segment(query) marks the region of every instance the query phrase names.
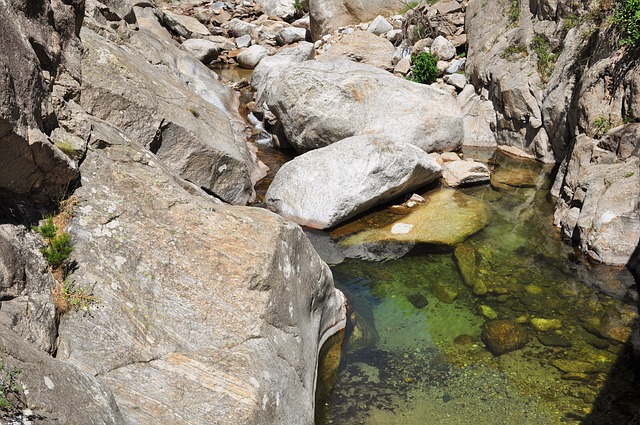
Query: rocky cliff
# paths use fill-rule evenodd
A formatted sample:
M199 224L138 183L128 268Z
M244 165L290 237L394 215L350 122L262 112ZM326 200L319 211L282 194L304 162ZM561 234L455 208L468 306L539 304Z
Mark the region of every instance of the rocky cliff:
M4 83L0 90L1 213L0 240L0 368L11 389L1 394L12 406L3 415L36 423L131 424L273 423L312 424L318 353L325 339L345 325L344 298L334 287L329 269L320 259L299 227L265 210L231 205L252 200L254 182L263 175L262 167L247 142L244 122L238 112L238 96L193 56L181 50L156 18L163 15L148 2L50 1L13 1L0 3L0 16L7 25L0 38L0 66ZM66 266L52 275L40 251L44 239L24 226L45 214L55 214L62 199L72 193L74 210L67 228L74 250ZM60 296L69 304L64 315L57 303Z
M467 7L466 26L469 42L466 74L478 89L486 92L496 111L498 144L517 147L543 161L561 162L553 192L558 197L555 221L567 238L572 239L594 260L610 264L623 265L628 263L640 239L640 208L638 188L638 138L640 69L637 65L639 57L638 47L619 42L625 36L623 28L613 22L614 9L625 2L567 1L508 1L490 2L472 0Z

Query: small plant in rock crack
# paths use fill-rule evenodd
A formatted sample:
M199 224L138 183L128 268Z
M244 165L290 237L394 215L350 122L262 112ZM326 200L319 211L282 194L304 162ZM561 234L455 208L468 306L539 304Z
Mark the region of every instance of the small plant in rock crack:
M293 4L295 10L298 11L303 11L303 5L299 0L295 0Z
M90 308L99 302L93 294L92 290L78 286L68 278L63 282L58 284L53 288L52 292L54 304L58 312L65 313L72 310L76 311L83 310L87 313L90 313Z
M54 269L61 267L71 254L73 250L70 240L70 235L66 232L60 232L54 222L52 217L48 217L42 225L34 227L33 229L42 235L45 240L45 246L40 249L42 253L50 266Z
M8 368L2 360L0 360L0 412L9 413L15 413L16 405L22 403L21 396L21 388L17 381L17 377L21 372L21 370L16 368Z
M428 52L423 52L416 55L411 58L412 68L409 78L412 81L424 84L430 84L434 82L439 74L437 67L437 57Z
M519 0L512 0L510 6L509 13L508 11L508 16L509 22L512 27L516 27L519 25L520 9Z
M614 125L611 119L607 117L603 116L598 116L593 122L594 133L593 137L598 139L604 136Z

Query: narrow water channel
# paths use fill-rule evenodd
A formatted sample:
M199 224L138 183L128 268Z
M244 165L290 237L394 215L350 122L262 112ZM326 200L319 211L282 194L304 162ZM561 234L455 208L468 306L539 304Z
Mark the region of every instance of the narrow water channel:
M455 190L488 206L490 224L461 244L476 255L476 273L486 287L479 290L464 283L453 247L425 246L386 249L384 242L366 248L372 255L354 255L366 259L348 258L332 267L337 287L346 293L352 311L336 376L325 367L318 397L317 425L381 424L543 424L582 423L601 424L626 423L626 419L640 408L640 396L627 342L637 317L633 278L625 269L592 265L578 256L571 246L562 241L558 230L552 225L553 205L549 195L549 171L536 162L510 158L501 154L466 151L467 155L490 163L493 173L492 184ZM484 322L501 318L521 325L528 336L526 347L494 357L481 338ZM321 253L339 262L344 254L326 253L339 247L339 241L354 230L375 228L401 218L384 208L336 229L328 236L316 233L309 234ZM426 198L431 193L447 189L433 187L423 193Z

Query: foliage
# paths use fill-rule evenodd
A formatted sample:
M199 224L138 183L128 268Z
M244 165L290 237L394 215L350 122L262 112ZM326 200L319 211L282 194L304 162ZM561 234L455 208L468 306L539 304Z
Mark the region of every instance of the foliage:
M54 303L58 312L63 313L73 310L83 310L89 313L90 311L90 307L94 305L98 302L96 297L93 294L92 290L78 286L71 280L68 279L53 289L53 295Z
M300 11L304 10L303 9L303 6L301 2L299 0L295 0L293 5L295 10Z
M620 29L622 33L620 44L626 46L634 46L640 43L640 0L618 0L615 5L614 10L614 22Z
M525 45L510 45L500 54L501 58L505 59L511 62L515 62L518 58L528 56L528 51Z
M634 176L635 173L633 172L628 172L626 173L625 173L624 177L627 178Z
M511 26L515 27L519 25L520 9L519 0L512 0L511 3L508 15L508 18Z
M551 52L547 39L543 35L536 33L530 45L531 50L537 55L537 69L543 82L546 82L551 74L554 68L557 55Z
M437 57L428 52L423 52L411 57L412 69L409 79L416 82L426 84L430 84L434 82L439 74L437 67Z
M5 412L11 412L14 408L14 404L16 401L20 401L21 390L16 378L21 372L21 370L16 368L8 369L2 360L0 360L0 411Z
M416 0L405 3L405 5L400 11L401 14L403 14L413 9L418 5L420 4L420 1L414 1Z
M600 116L595 119L593 123L594 131L594 138L599 138L605 135L614 125L611 119L604 116Z
M45 238L46 245L40 249L42 253L50 266L54 269L58 268L68 259L71 254L73 249L70 240L70 235L66 232L59 232L57 226L55 225L52 217L48 217L42 225L33 228Z

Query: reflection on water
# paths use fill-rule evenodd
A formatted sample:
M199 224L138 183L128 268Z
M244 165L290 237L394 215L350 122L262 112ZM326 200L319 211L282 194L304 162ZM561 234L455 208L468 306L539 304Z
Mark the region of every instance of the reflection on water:
M405 257L383 262L348 259L332 268L337 286L346 293L352 310L334 390L318 394L317 424L500 424L625 423L609 421L618 414L624 420L640 408L640 396L624 345L636 320L635 293L629 289L635 282L623 268L598 267L584 263L561 238L552 224L552 204L549 199L547 173L537 163L496 156L490 161L493 168L492 184L459 190L489 206L490 223L481 231L455 247L415 246ZM522 325L530 337L526 347L496 357L486 349L481 336L485 321L502 319ZM336 229L332 233L337 239L371 227L382 227L399 218L383 210Z

